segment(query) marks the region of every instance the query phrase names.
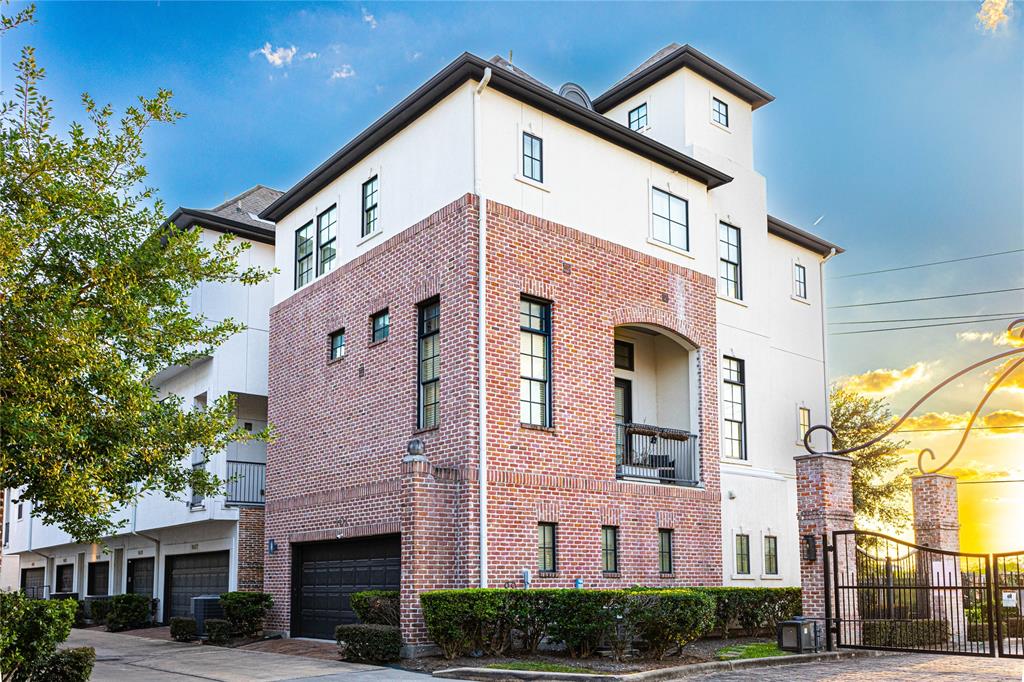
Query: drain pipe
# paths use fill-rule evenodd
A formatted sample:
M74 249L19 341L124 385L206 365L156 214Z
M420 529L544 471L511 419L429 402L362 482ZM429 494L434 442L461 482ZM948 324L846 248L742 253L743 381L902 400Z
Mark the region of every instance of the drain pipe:
M832 247L829 253L819 261L820 298L819 296L822 342L822 354L824 385L824 401L825 411L823 423L831 428L829 380L828 376L827 333L827 314L825 304L825 286L824 267L827 262L837 254L837 249ZM832 437L830 432L826 430L825 434L827 451L832 451Z
M487 473L487 394L486 371L486 296L487 254L486 249L487 205L483 190L482 171L482 121L481 94L488 85L492 76L491 68L486 66L481 80L475 89L473 101L474 149L474 191L478 199L478 326L478 456L479 526L479 584L482 589L488 586Z

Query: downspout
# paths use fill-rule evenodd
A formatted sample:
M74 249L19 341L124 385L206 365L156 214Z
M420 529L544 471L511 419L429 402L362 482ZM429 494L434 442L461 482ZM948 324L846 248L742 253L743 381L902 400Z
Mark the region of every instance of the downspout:
M492 76L491 67L486 67L481 80L474 92L473 106L474 144L473 172L474 176L474 191L478 199L478 323L477 327L478 341L478 487L479 495L479 584L482 589L488 586L487 473L487 394L486 371L486 296L487 252L486 247L487 205L483 190L482 171L482 123L481 94L488 84Z
M827 262L837 254L836 248L832 247L828 255L820 260L819 265L820 298L819 296L822 342L823 381L825 414L823 423L827 426L831 426L830 405L830 398L827 355L827 314L825 304L825 286L824 267ZM826 446L826 451L830 451L832 447L832 438L829 432L825 430Z

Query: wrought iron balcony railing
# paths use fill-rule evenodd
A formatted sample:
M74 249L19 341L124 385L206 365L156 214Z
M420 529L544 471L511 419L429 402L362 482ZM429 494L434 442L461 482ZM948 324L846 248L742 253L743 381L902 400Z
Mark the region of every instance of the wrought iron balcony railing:
M698 436L687 431L633 423L618 423L616 427L616 473L618 479L687 486L699 486L700 478Z
M262 463L227 461L226 503L230 505L263 505L265 501L266 464Z

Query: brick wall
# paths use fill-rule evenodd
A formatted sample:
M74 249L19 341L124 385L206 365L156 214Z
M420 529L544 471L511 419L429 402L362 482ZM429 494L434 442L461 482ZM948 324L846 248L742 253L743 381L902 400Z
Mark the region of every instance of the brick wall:
M958 512L957 480L954 476L939 474L926 474L912 477L913 521L916 544L943 550L960 551L959 535L960 526Z
M264 581L264 524L265 510L260 507L240 507L239 512L238 539L238 561L237 590L242 591L262 591Z

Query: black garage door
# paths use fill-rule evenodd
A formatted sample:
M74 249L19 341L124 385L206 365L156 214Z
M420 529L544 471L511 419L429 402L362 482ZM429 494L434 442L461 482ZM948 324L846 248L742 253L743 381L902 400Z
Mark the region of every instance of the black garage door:
M229 551L187 555L171 556L167 558L165 578L165 604L170 607L164 609L164 620L174 617L191 615L191 597L212 594L220 594L228 591Z
M393 535L332 542L295 545L293 552L293 592L292 635L334 640L334 630L337 624L359 622L349 604L349 596L354 592L371 589L398 590L400 586L401 560L400 536Z

